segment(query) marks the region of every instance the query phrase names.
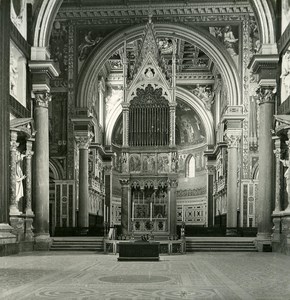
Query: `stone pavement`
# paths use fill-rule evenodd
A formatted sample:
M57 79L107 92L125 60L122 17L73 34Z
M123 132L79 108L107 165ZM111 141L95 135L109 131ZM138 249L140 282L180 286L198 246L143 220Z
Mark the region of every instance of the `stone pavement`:
M110 299L114 300L135 299L162 299L166 300L177 299L258 299L263 300L290 299L290 257L281 254L269 253L195 253L183 255L161 256L160 262L117 262L117 256L91 253L61 252L31 252L7 257L0 257L0 299L8 300L13 299Z

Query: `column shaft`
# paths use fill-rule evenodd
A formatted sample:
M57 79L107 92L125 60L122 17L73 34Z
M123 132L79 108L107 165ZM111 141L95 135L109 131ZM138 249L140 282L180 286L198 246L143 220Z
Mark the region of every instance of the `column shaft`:
M9 203L9 133L10 126L9 121L10 101L9 72L10 44L10 1L0 1L0 34L1 38L0 49L0 66L1 64L0 73L0 121L0 168L1 172L0 181L0 223L8 223L9 221L8 207Z
M121 180L122 189L121 202L121 222L122 234L128 234L128 212L129 190L129 182L126 180Z
M260 104L260 121L259 144L259 189L257 210L258 220L258 238L265 239L270 239L272 228L271 216L272 212L273 188L273 156L272 137L271 133L272 125L272 120L274 112L274 102L264 102Z
M26 146L26 155L25 162L26 166L25 170L26 174L26 206L25 211L26 215L33 215L32 208L32 159L33 151L31 151L32 147L32 143L31 141L27 141Z
M50 96L45 93L43 94L36 94L36 103L34 111L34 117L36 130L35 149L35 158L34 179L35 205L34 209L35 213L35 232L36 236L49 236L49 136L48 113L48 101L50 101Z
M19 215L20 213L18 208L18 204L16 200L16 156L17 148L19 144L16 142L17 138L17 132L13 131L11 132L10 151L10 215Z
M228 168L227 183L228 181L227 190L227 227L232 228L236 228L237 226L237 184L238 178L237 174L238 166L238 151L237 147L232 147L228 148Z
M170 214L169 218L170 222L169 227L169 233L171 236L175 236L176 234L176 227L177 223L176 216L176 197L177 181L175 180L171 180L171 184L169 192L169 214Z
M79 202L78 223L78 227L88 227L89 225L89 220L88 205L89 197L88 176L88 149L84 148L80 148L79 151Z

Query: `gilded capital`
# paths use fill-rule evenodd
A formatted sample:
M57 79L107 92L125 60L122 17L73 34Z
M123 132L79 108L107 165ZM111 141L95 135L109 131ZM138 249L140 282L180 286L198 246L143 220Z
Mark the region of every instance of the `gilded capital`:
M48 105L51 100L51 94L47 92L34 92L35 96L35 103L36 107L41 107L48 108Z
M276 91L275 87L265 87L260 86L256 91L256 92L258 99L260 105L266 103L274 103L275 101L275 95Z

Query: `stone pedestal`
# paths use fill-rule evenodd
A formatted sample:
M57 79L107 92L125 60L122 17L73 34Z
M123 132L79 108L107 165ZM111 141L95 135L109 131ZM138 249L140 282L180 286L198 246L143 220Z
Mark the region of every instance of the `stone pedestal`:
M24 221L22 217L16 216L10 216L10 224L13 229L12 233L16 236L17 243L24 240Z
M121 187L122 191L121 198L121 223L122 233L123 235L127 235L128 233L128 224L129 210L128 206L129 200L129 180L127 179L120 179Z
M263 251L263 244L269 245L271 242L272 225L271 218L273 207L273 189L274 191L273 177L269 175L274 173L273 166L273 152L272 135L271 133L273 121L274 107L274 100L273 87L260 87L257 93L259 98L260 110L259 151L259 190L257 206L256 210L258 218L257 225L258 229L257 238L258 251Z
M272 248L274 252L281 252L281 235L282 231L281 222L281 217L280 213L273 213L272 218L273 224L274 224L272 236Z

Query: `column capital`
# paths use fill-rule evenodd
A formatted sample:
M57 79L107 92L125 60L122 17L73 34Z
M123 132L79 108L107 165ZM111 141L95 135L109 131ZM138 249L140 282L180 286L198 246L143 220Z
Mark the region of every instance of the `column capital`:
M46 91L36 91L34 92L35 98L35 106L37 107L41 107L48 108L48 105L51 100L51 94Z
M121 103L123 110L129 110L130 103L124 102Z
M125 187L129 187L130 180L128 179L130 178L121 178L120 180L119 178L120 185L121 183L122 188Z
M214 175L216 170L216 166L214 165L208 165L207 164L206 169L208 172L208 174L213 175Z
M238 148L242 133L242 129L228 129L225 133L225 141L227 142L228 146L228 148Z
M84 149L88 150L89 147L91 142L94 135L92 132L88 131L88 132L81 133L77 133L75 134L75 138L77 145L79 149Z
M260 85L256 91L256 94L258 98L259 104L259 105L267 103L274 103L275 101L275 96L276 90L275 86L266 86Z

